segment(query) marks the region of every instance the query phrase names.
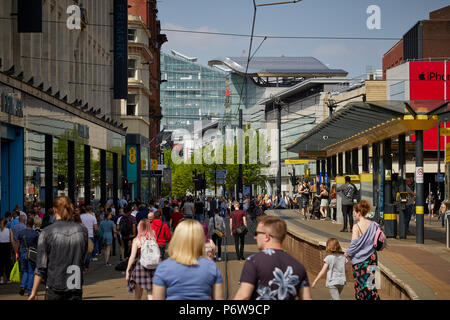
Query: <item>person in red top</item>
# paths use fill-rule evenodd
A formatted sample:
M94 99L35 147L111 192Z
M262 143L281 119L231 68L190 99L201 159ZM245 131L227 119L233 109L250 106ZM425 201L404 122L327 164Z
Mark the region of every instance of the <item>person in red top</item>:
M246 232L239 234L237 233L236 228L244 224L248 231L248 228L246 218L246 214L244 210L240 210L238 201L235 201L234 204L235 210L230 212L230 229L235 241L235 248L238 260L245 260L244 255L244 250L245 238ZM239 241L240 243L240 249L239 246Z
M184 215L179 211L178 207L174 207L174 211L171 217L171 221L172 231L175 231L176 226L180 223L183 218L184 220Z
M171 234L168 225L161 220L161 209L156 210L153 214L155 218L151 219L151 215L152 213L149 213L149 220L151 220L151 224L156 236L158 246L159 246L161 254L161 260L164 260L165 256L165 250L168 243L171 239Z

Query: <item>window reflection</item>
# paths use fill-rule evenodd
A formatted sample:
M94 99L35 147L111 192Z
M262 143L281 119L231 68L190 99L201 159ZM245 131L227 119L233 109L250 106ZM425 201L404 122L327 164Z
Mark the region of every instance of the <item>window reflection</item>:
M107 200L113 199L113 154L110 152L106 152L106 192Z
M100 186L100 150L95 148L91 148L91 198L91 202L93 206L95 211L96 211L100 202L101 193Z
M68 142L65 140L57 138L53 138L53 197L64 196L68 196L68 179L67 181L68 173Z
M84 144L80 144L76 143L75 146L75 198L78 205L85 203L84 194L84 188L85 190L84 181L84 172L85 168L84 163Z
M25 191L24 189L25 199L24 206L27 212L32 209L32 205L36 204L43 208L45 207L45 135L34 132L29 130L25 130L24 135L25 142L24 145L24 183Z

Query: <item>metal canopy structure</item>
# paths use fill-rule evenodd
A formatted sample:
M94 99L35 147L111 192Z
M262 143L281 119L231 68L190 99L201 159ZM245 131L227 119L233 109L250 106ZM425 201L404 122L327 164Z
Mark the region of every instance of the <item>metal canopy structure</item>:
M351 102L322 122L288 146L287 150L291 152L310 151L327 151L327 157L342 152L351 150L355 148L402 134L413 134L413 130L428 130L442 121L450 120L450 112L447 101L428 101L421 103L417 101L384 101L362 102Z
M253 77L280 76L280 77L287 76L345 76L348 74L345 70L339 69L331 69L314 57L254 57L250 62L246 73L247 57L226 57L224 58L217 58L208 62L209 66L216 65L224 65L239 74Z

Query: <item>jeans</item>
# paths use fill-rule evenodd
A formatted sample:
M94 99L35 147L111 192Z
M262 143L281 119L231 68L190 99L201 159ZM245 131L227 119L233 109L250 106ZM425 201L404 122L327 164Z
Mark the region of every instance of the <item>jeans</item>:
M414 206L412 205L408 205L406 206L405 215L405 229L407 234L409 231L409 227L410 221L414 211Z
M200 214L195 214L195 219L201 223L203 223L204 219L204 214L202 213Z
M23 273L21 282L20 287L26 289L29 294L31 294L32 289L34 280L34 277L35 265L26 259L26 253L20 255L21 262L23 267Z
M212 239L216 246L217 250L217 256L218 258L221 257L221 250L222 238L220 237L215 234L213 234L212 237Z
M342 210L344 221L343 230L347 230L347 220L349 223L350 231L352 231L353 223L353 212L352 214L353 209L353 205L342 205Z
M245 260L244 255L244 251L245 237L245 233L244 233L240 235L236 234L233 234L233 235L235 242L235 248L238 260L241 259ZM240 247L239 245L240 243Z
M96 246L99 244L97 244L95 239L94 237L90 237L91 241L92 240L94 244L94 250L90 253L87 254L85 264L85 268L88 269L90 264L91 257L96 253Z

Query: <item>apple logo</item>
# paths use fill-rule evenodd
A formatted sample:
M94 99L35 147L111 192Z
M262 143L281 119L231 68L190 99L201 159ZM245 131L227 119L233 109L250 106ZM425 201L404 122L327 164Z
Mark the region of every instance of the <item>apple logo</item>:
M419 80L425 80L425 74L422 72L423 73L419 74Z

